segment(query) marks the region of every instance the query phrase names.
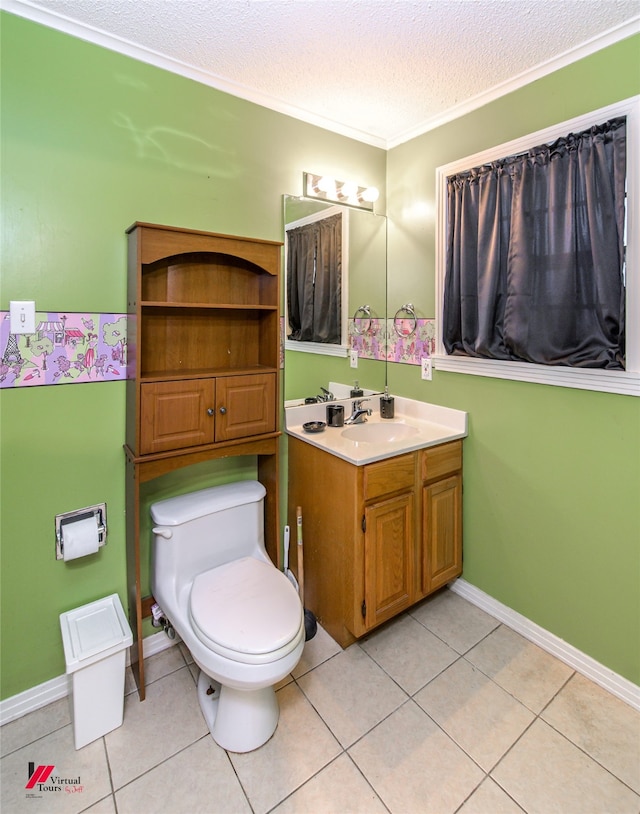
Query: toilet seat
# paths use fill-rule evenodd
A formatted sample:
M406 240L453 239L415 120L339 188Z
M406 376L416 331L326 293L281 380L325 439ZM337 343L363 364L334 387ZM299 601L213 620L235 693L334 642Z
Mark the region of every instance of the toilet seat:
M260 664L275 661L289 654L304 637L304 618L300 599L288 579L272 565L252 557L244 557L199 574L193 581L189 603L189 614L194 632L203 644L223 657L247 664Z

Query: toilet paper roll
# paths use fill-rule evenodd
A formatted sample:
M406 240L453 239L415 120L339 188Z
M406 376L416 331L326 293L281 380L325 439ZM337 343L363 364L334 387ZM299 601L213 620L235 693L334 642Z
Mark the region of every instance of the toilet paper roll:
M91 517L82 519L64 524L62 532L63 544L63 559L67 561L91 554L96 553L99 547L99 542L98 521L96 516L92 515Z

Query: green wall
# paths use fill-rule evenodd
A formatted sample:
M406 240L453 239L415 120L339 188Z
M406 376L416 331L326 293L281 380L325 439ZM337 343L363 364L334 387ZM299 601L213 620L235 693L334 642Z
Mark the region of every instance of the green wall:
M421 382L418 368L393 364L388 367L389 386L394 393L462 409L469 412L469 436L464 447L464 579L635 683L640 683L640 406L638 398L435 371L432 382ZM640 36L606 49L388 152L389 281L388 312L410 299L420 316L435 316L435 169L440 165L640 93Z
M386 152L302 122L3 12L0 29L1 42L2 282L0 309L6 310L11 299L35 299L37 310L126 312L126 228L136 220L277 240L283 237L282 193L301 194L303 170L363 180L385 189ZM124 460L125 384L97 383L0 391L1 426L2 544L1 580L2 594L2 699L65 673L58 614L116 591L126 606L124 519ZM106 500L109 530L107 546L94 557L66 564L55 560L54 515ZM242 459L195 467L149 484L148 500L226 480L255 476L255 461Z
M1 39L2 282L0 309L6 310L10 299L35 299L38 310L126 312L126 227L138 220L272 239L282 239L282 193L300 193L303 169L367 180L388 193L390 312L410 299L422 316L434 316L434 167L567 117L639 92L634 42L621 43L454 122L386 153L2 12ZM421 382L415 366L389 365L390 385L396 393L465 409L470 414L470 436L465 445L465 578L631 680L639 682L639 561L640 423L637 399L436 372L432 383ZM2 699L64 673L58 618L61 612L116 591L126 603L124 525L124 383L99 383L0 391L2 581ZM66 564L54 560L54 514L103 501L108 503L109 542L93 559ZM253 461L230 461L192 468L149 485L148 500L217 482L253 476ZM301 386L315 390L324 381L356 378L345 360L330 360L299 370Z

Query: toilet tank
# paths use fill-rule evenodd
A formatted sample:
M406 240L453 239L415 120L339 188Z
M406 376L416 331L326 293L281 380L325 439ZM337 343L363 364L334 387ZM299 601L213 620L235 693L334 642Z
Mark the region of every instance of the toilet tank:
M258 481L243 481L205 489L154 503L149 509L155 526L152 553L152 589L158 578L175 581L176 592L199 573L246 555L268 560L264 542L264 498L267 490Z

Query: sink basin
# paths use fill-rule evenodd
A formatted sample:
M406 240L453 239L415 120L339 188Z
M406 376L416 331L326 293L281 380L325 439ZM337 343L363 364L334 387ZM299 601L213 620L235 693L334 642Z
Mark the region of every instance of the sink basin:
M383 424L373 423L363 423L365 424L354 425L342 431L342 435L345 439L356 442L371 443L381 443L397 441L406 439L418 434L418 428L401 423L388 423Z

